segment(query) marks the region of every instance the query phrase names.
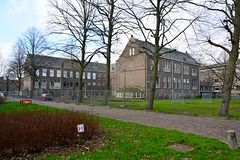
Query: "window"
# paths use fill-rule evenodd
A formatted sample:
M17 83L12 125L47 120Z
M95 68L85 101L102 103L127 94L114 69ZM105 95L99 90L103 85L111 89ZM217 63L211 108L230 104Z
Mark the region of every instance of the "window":
M94 74L92 75L94 80L96 79L96 73L92 73Z
M173 79L173 88L176 89L177 89L177 78L175 76Z
M91 85L91 82L88 82L87 85Z
M50 69L50 77L54 77L54 70Z
M98 86L101 86L101 82L98 82Z
M153 65L154 63L153 59L150 59L150 70L153 70Z
M197 89L197 79L192 79L192 89L195 90Z
M105 74L102 74L102 75L103 78L101 79L105 80L106 76Z
M93 82L92 85L95 86L96 86L96 82Z
M61 70L57 70L57 77L61 77Z
M180 73L180 64L174 63L174 73Z
M189 75L189 66L185 66L184 64L183 69L183 74L188 75Z
M160 78L161 77L157 76L156 83L156 88L160 88Z
M43 79L41 88L46 89L47 85L46 80L44 80Z
M167 88L167 77L163 77L163 88Z
M70 78L73 78L73 71L70 71Z
M130 48L129 52L129 56L135 55L135 48Z
M67 78L67 71L64 71L64 73L63 77L66 78Z
M91 73L88 72L87 75L87 79L91 79Z
M166 72L170 72L170 62L166 61L163 61L163 71Z
M184 89L188 88L186 86L186 79L183 79L183 89Z
M190 81L191 80L187 79L187 89L190 89Z
M168 81L167 86L169 88L171 88L171 77L168 77Z
M98 76L98 80L101 80L101 74L99 72Z
M194 66L192 69L192 76L197 76L197 70ZM211 71L211 73L212 73L212 72Z
M76 72L76 78L79 78L79 72Z
M47 75L47 69L43 69L42 72L42 76L46 77Z
M83 79L85 79L85 72L83 72Z
M178 89L181 89L181 80L182 79L178 78Z
M36 76L39 76L39 70L40 69L36 70Z
M218 78L216 78L214 79L215 83L218 83L219 82Z

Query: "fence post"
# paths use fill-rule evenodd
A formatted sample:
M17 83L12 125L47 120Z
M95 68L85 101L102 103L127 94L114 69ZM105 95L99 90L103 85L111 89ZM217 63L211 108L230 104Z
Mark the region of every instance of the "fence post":
M235 150L239 149L238 148L238 145L236 135L234 130L229 130L228 132L227 130L228 142L230 149Z

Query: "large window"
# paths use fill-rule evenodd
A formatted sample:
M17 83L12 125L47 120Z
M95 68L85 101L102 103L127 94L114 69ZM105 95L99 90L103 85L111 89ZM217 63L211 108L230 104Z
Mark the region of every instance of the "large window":
M194 66L192 69L192 76L197 76L197 70Z
M190 81L191 80L187 79L187 89L190 89Z
M168 81L167 86L169 88L171 88L171 77L168 77Z
M129 56L135 55L135 48L130 48L129 51Z
M96 78L96 73L93 73L92 76L95 81Z
M163 88L167 88L167 77L163 77Z
M67 78L67 71L64 71L63 77L66 78Z
M174 73L180 73L180 64L176 63L174 63Z
M83 79L85 79L85 72L83 72Z
M182 79L178 78L178 89L181 89L181 80Z
M76 78L79 78L79 72L76 72Z
M188 88L186 86L186 79L183 79L183 89L184 89Z
M61 70L57 70L57 77L61 77Z
M163 61L163 71L166 72L170 72L171 70L170 66L170 62L167 61Z
M89 71L87 74L87 79L91 79L91 73Z
M156 88L160 88L160 78L161 77L157 76L156 83Z
M189 75L189 66L184 65L183 68L183 74L188 75Z
M54 77L54 70L50 69L50 77Z
M47 75L47 69L43 69L42 72L42 76L46 77Z
M195 90L197 89L197 79L192 79L192 89Z
M40 69L36 70L36 76L39 76L39 70Z
M175 76L173 79L173 88L176 89L177 89L177 78Z
M73 71L70 71L70 78L73 78Z

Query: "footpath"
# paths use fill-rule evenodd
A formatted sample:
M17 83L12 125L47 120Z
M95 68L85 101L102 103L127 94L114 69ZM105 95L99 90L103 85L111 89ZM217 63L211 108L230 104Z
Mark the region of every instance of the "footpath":
M45 101L33 100L33 103L36 104L50 106L52 107L78 111L83 112L89 112L92 114L100 116L119 120L127 122L132 122L146 125L151 126L165 128L171 130L176 130L203 136L206 137L218 139L223 142L227 143L227 130L235 130L237 137L239 146L240 144L240 120L227 120L211 117L200 117L177 115L160 113L151 111L141 110L134 110L124 109L110 108L102 106L91 106L82 104L80 105L73 104L59 103L49 101ZM9 97L8 100L11 101L20 101L20 99L16 98Z

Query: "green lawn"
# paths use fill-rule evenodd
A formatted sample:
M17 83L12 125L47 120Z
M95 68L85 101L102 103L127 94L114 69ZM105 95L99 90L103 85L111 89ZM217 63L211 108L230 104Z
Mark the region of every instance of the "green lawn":
M181 114L185 115L204 116L218 116L218 112L220 104L220 100L216 101L214 99L212 103L202 103L202 99L198 99L188 100L184 104L178 103L172 103L172 100L167 100L163 99L165 100L155 100L154 102L153 111L161 112L171 114ZM109 106L120 108L137 109L142 110L140 109L145 109L147 104L147 101L142 102L141 100L134 101L128 100L125 107L123 106L123 102L109 102ZM230 116L234 118L240 118L240 100L232 100L230 101L229 112ZM102 103L100 102L93 102L93 104L98 105L102 105Z
M147 126L128 122L124 122L107 118L99 117L101 124L102 129L109 133L109 135L106 139L108 143L97 150L88 152L69 153L64 157L60 157L56 155L49 155L45 157L39 159L173 159L177 160L182 158L203 159L240 159L240 150L235 151L228 148L228 145L218 140L203 137L192 134L185 133L174 130L168 130L160 128ZM0 105L0 112L2 111L15 112L20 111L35 110L34 108L42 109L46 107L32 104L20 105L19 102L9 102L9 105ZM183 152L168 148L166 147L169 145L175 144L175 143L187 145L196 148L193 150L185 153ZM49 109L54 111L54 108L49 107Z

